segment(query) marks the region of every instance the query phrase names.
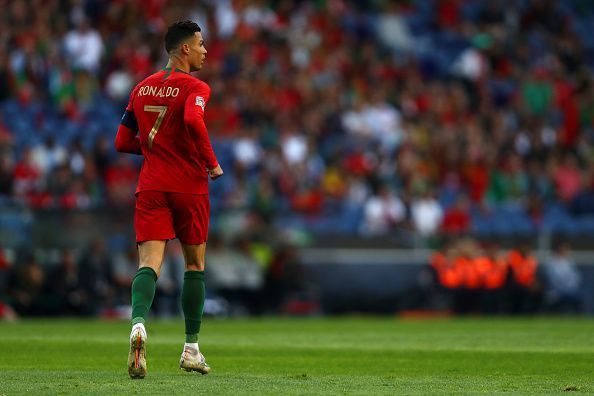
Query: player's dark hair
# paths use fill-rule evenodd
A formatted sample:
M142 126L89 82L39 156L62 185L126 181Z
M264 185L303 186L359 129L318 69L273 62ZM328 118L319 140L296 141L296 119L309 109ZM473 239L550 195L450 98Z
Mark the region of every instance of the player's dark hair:
M177 48L186 40L194 36L195 32L200 32L201 30L198 24L189 20L176 22L170 25L165 36L165 47L168 54L173 50Z

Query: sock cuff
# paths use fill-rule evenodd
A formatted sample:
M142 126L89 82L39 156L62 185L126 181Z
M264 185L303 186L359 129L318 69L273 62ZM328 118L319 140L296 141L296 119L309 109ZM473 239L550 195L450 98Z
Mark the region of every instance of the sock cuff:
M199 279L203 280L204 278L204 271L186 271L184 275L184 279Z
M142 274L146 274L150 276L154 279L155 283L157 281L158 277L155 271L150 267L141 267L143 268L139 268L135 276L135 278L140 275Z
M186 343L197 343L198 341L198 334L196 333L192 333L194 334L186 334Z

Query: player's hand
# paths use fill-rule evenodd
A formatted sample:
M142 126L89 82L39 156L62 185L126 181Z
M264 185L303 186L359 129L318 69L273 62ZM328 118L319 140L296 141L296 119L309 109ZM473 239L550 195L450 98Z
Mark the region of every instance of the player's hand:
M224 174L224 172L219 164L216 168L210 169L208 171L209 177L210 175L211 180L214 180L218 178Z

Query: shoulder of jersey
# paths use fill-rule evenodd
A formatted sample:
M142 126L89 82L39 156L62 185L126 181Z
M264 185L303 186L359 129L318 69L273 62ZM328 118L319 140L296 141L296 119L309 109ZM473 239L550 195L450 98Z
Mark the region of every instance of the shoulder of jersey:
M210 93L210 88L208 84L198 78L193 77L192 79L193 81L193 88L198 91Z
M138 89L139 88L143 85L147 83L146 82L152 79L155 79L161 72L162 71L158 71L148 76L142 80L135 86L134 90Z

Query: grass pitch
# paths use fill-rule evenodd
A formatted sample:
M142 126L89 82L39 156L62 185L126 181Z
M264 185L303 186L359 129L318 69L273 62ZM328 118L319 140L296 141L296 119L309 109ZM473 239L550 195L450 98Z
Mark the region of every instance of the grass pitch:
M463 393L467 394L509 392L522 394L571 392L594 393L594 320L570 318L502 319L453 319L406 321L389 318L339 318L335 319L296 319L206 320L202 326L201 347L214 371L206 376L181 371L177 366L183 340L183 320L148 323L148 374L145 380L129 380L126 369L129 323L73 320L24 321L16 324L0 324L0 394L198 394L358 394L362 395L391 394Z

